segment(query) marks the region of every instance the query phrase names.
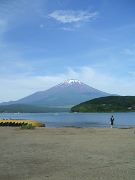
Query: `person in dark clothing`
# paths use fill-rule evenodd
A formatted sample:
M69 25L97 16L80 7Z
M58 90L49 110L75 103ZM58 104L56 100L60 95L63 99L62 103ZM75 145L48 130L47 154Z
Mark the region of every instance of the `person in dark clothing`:
M110 119L111 128L113 128L114 123L114 119L113 114Z

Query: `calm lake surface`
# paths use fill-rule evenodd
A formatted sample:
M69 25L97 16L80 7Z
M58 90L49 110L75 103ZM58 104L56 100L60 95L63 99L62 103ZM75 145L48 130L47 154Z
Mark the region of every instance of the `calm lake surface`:
M114 123L114 127L121 127L125 128L130 127L135 127L135 112L131 112L133 113L17 113L6 113L0 114L0 120L1 118L10 119L28 119L37 120L46 124L46 127L54 127L52 128L59 127L68 127L72 126L77 127L83 127L81 128L88 127L86 128L95 127L99 127L97 128L105 127L109 127L110 125L110 119L111 115L113 115L115 119Z

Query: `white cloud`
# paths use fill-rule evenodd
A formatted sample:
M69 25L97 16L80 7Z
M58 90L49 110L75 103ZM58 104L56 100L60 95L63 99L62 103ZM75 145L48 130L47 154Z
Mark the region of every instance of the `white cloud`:
M135 77L130 77L130 81L129 79L119 79L114 77L110 75L99 72L93 68L89 67L83 67L76 69L68 68L66 73L59 74L46 76L34 76L26 74L24 76L24 74L16 76L4 77L0 77L1 90L0 97L0 102L5 101L12 100L16 100L31 94L37 91L41 91L45 90L66 80L67 79L78 79L87 84L93 87L106 92L114 94L125 95L135 95Z
M50 17L61 23L65 24L66 23L72 23L83 22L92 20L97 17L97 14L99 13L95 12L81 11L65 10L66 11L62 10L57 10L49 14L49 18Z

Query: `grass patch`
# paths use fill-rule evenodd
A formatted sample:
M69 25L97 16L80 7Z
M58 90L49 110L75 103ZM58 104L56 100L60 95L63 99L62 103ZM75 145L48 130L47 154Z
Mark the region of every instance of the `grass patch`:
M20 126L20 129L35 129L35 126L32 126L32 124L28 124Z

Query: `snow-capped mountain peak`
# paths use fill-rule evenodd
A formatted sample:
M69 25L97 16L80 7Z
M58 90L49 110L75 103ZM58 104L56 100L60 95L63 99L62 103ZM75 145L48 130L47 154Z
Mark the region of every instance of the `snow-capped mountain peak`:
M71 84L75 83L82 84L81 81L80 81L76 79L71 79L67 80L63 83L67 84Z
M108 96L109 94L98 90L92 87L91 87L84 83L78 80L74 79L69 79L64 82L53 87L47 90L39 92L37 92L28 96L18 100L11 103L7 103L6 105L11 104L27 104L39 106L50 107L58 107L60 108L62 106L72 106L88 100L93 99L99 97Z
M79 86L83 84L82 82L76 79L71 79L64 81L64 82L57 85L58 88L59 86L62 87L66 87L70 86L68 87L73 86Z

